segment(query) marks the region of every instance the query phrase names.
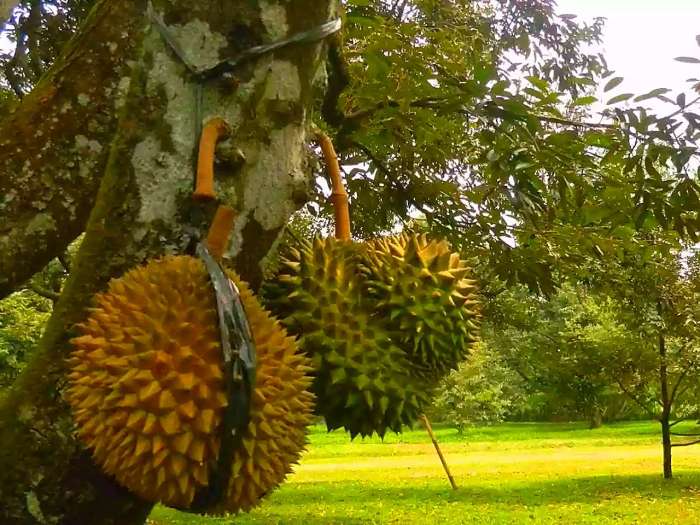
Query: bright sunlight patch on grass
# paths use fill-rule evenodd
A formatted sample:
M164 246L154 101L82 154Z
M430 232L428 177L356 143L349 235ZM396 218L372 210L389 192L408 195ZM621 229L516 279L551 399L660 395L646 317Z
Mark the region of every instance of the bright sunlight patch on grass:
M309 450L289 480L257 509L247 515L224 518L201 518L157 506L151 518L156 525L261 524L459 524L566 523L691 524L700 522L700 447L674 448L675 480L668 482L661 478L661 449L657 423L633 422L607 426L591 431L582 424L507 424L471 429L460 436L453 429L437 428L437 435L460 489L455 492L450 489L432 445L424 431L419 429L384 439L350 440L343 432L326 433L321 426L313 428Z

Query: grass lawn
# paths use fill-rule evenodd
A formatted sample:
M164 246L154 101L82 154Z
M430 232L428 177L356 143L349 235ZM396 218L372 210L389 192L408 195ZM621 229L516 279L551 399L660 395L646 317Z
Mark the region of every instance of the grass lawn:
M249 514L225 518L202 518L160 507L155 508L150 518L153 525L276 524L470 524L569 523L700 524L700 446L674 448L674 480L667 482L661 478L661 453L658 423L632 421L589 431L584 424L505 424L469 430L460 436L450 428L437 428L436 432L459 488L451 490L429 439L422 429L380 439L357 439L353 442L342 432L327 433L322 426L312 428L310 448L293 475L259 507Z

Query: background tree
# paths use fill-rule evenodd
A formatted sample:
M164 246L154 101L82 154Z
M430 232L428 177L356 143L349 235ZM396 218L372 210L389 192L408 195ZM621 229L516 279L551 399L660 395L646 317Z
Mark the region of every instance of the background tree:
M2 396L2 389L7 388L14 380L24 366L26 358L35 348L39 340L51 309L50 301L35 294L28 290L22 290L0 302L0 396Z
M618 317L637 340L636 345L623 348L612 370L620 388L652 417L660 422L662 437L664 473L665 478L672 478L671 447L694 444L690 442L672 444L672 427L678 422L698 412L697 384L700 379L700 333L697 329L700 312L697 305L700 298L696 253L689 260L683 250L684 246L674 232L662 232L657 229L635 236L636 250L626 249L624 256L611 261L603 259L598 279L605 293L615 298L619 309Z
M678 235L655 228L635 234L624 243L606 245L598 257L578 255L579 267L564 277L570 282L548 298L533 293L522 287L501 292L488 304L486 338L499 352L508 366L519 373L529 386L531 395L540 391L553 401L554 406L545 404L545 412L551 415L563 410L565 415L585 415L593 426L599 425L602 415L613 420L623 408L626 416L646 417L658 420L660 424L665 477L672 477L671 447L693 444L696 440L682 440L672 444L672 427L686 418L695 416L698 410L697 384L700 379L700 340L698 336L697 256L687 257ZM620 403L621 396L625 396L634 407ZM695 437L681 432L680 437Z
M566 285L550 298L541 297L521 287L501 293L488 308L485 338L509 367L517 372L528 388L529 407L524 409L530 418L587 419L591 428L600 426L604 418L609 421L636 415L626 404L610 369L626 347L634 347L637 343L617 317L617 312L611 300L593 294L583 286Z
M462 432L470 425L491 424L503 421L519 410L525 401L525 393L523 381L517 374L504 363L503 358L486 343L480 342L475 348L468 361L461 364L457 370L453 370L442 382L435 395L432 411L437 420L447 422Z

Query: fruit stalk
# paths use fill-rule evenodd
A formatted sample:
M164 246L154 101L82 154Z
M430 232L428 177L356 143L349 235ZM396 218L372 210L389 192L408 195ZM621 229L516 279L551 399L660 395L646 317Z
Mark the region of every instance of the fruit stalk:
M322 150L326 164L326 168L331 181L332 189L331 199L334 207L335 215L335 235L336 239L348 241L351 239L348 196L341 178L339 165L336 153L331 140L326 134L319 132L318 137Z

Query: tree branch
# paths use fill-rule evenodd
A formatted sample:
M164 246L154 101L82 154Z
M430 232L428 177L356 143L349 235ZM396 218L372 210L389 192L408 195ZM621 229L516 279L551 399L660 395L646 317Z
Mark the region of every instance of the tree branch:
M34 78L34 81L38 81L44 72L38 46L38 33L41 27L42 20L41 19L41 0L31 0L30 11L25 24L25 30L27 37L27 42L29 50L28 64Z
M122 3L102 0L88 18L84 29L74 38L31 94L25 96L11 114L0 122L0 232L0 299L10 293L64 250L68 244L82 232L93 203L107 159L110 140L116 128L116 116L124 88L123 79L128 77L129 63L134 51L134 32L144 26L143 19L131 16L136 7L120 11ZM112 52L103 52L106 41L112 46Z
M673 444L670 446L675 447L683 447L692 445L700 443L700 438L699 440L695 440L690 442L684 443L679 443Z
M356 141L352 140L349 144L361 150L366 156L387 178L389 181L391 178L391 172L381 159L380 159L366 146Z
M669 428L671 428L678 424L688 420L689 418L681 418L669 424Z
M26 287L30 290L40 296L48 299L52 301L52 302L56 302L60 297L60 293L49 290L37 285L31 283Z
M614 379L618 385L623 392L631 399L641 407L651 417L655 417L655 412L652 410L644 403L634 394L628 390L618 378Z
M683 380L689 372L690 368L688 367L683 370L683 371L678 377L673 387L672 386L672 391L670 397L670 402L671 406L674 403L678 389Z

